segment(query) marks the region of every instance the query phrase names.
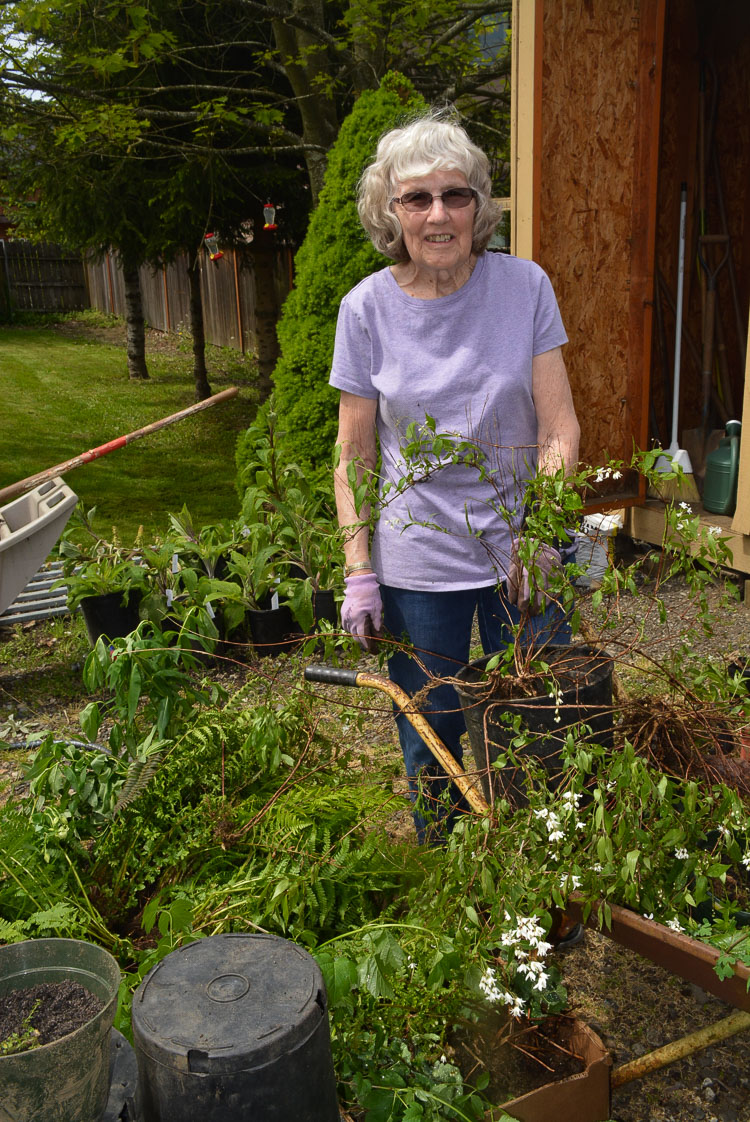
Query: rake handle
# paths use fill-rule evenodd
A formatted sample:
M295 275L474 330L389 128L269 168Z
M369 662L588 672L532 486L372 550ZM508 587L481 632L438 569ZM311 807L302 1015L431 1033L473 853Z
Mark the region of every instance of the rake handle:
M62 463L0 489L0 502L22 494L49 480L101 457L147 435L237 395L238 387L230 388L177 412L80 454Z

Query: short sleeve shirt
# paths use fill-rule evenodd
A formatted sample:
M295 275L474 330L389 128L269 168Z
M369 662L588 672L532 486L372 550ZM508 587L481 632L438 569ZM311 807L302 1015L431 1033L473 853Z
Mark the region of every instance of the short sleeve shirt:
M503 254L482 253L467 283L450 295L430 300L409 297L398 285L389 267L367 277L348 293L340 305L330 385L355 395L377 400L377 429L381 455L380 486L406 479L409 468L402 456L410 423L422 427L432 417L436 432L473 443L482 453L484 472L464 463L422 466L406 489L386 488L372 541L372 565L382 584L414 590L442 591L489 586L506 576L512 535L518 530L522 514L523 483L536 469L537 422L532 395L532 358L568 341L549 279L536 263Z

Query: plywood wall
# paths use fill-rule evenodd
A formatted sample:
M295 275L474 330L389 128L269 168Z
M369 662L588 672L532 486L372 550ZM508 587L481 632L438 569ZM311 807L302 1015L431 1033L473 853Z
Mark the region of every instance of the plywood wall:
M607 456L626 457L645 434L643 338L650 311L651 286L649 225L655 208L655 177L660 59L657 49L660 0L544 0L539 153L540 209L537 256L553 281L570 339L566 354L576 404L582 423L582 457L595 463ZM649 205L653 177L653 208Z

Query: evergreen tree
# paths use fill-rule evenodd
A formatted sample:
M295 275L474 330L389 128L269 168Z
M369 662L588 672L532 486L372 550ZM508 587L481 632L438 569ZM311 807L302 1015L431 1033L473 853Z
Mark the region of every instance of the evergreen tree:
M274 372L274 406L277 416L277 428L299 464L322 475L329 472L337 427L338 392L328 386L338 310L342 297L365 276L386 265L386 260L374 249L361 226L356 209L356 187L363 170L372 157L381 134L427 108L427 104L405 77L392 72L385 76L378 90L363 92L343 125L329 155L324 186L297 257L295 286L286 301L278 327L281 356Z

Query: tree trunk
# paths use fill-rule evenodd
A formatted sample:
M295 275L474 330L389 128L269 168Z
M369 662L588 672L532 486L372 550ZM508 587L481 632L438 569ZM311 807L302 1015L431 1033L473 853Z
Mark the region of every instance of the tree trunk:
M305 142L321 147L325 151L306 151L305 156L310 182L313 205L316 205L323 183L328 150L338 135L338 121L335 103L332 97L325 92L330 74L330 62L325 49L315 37L308 32L294 27L280 19L271 21L281 61L293 90L302 120L302 131ZM285 9L301 16L322 28L324 24L323 0L285 0Z
M146 380L149 376L146 363L145 350L145 330L138 265L123 259L122 263L126 309L126 343L128 374L130 379Z
M274 251L257 247L253 254L253 261L255 284L255 309L257 352L259 376L258 385L262 400L266 399L273 389L272 374L279 356L279 347L276 329L280 311L276 290L274 271Z
M212 395L212 390L209 383L205 361L205 338L199 261L196 256L188 267L188 271L190 294L190 325L193 343L193 366L196 401L204 400Z

